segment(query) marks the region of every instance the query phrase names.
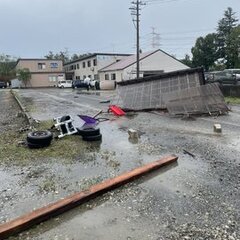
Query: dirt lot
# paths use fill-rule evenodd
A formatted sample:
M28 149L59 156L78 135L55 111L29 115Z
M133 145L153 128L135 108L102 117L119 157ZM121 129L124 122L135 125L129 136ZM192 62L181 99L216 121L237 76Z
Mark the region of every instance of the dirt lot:
M100 143L84 143L79 136L72 136L59 140L54 140L49 148L42 150L30 150L23 146L18 146L19 140L24 140L26 133L16 133L17 129L26 125L22 118L17 118L18 107L8 91L0 91L0 99L6 104L1 104L1 134L0 179L2 183L0 187L0 222L4 222L39 207L86 188L107 178L116 176L123 172L170 154L175 154L179 157L178 164L173 165L102 196L69 212L40 225L11 239L130 239L152 239L156 240L165 239L209 239L229 240L240 239L240 196L239 192L240 184L240 162L239 158L240 146L240 110L239 106L233 106L229 115L217 117L200 117L190 121L173 118L162 112L146 113L140 113L124 117L117 118L109 114L103 114L111 120L99 124L104 140ZM53 89L43 89L39 90L20 90L16 92L32 117L41 121L37 128L46 128L51 126L53 117L68 114L74 116L76 125L82 125L75 115L80 114L94 115L99 109L106 110L108 105L99 102L113 97L114 93L106 93L87 95L77 91ZM128 141L127 128L133 128L140 131L141 136L138 142ZM213 123L222 123L223 134L213 134ZM184 153L184 149L194 154L195 158Z

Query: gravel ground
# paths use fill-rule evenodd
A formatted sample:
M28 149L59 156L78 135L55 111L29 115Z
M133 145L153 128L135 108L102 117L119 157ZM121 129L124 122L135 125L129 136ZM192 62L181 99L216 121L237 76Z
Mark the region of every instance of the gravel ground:
M178 164L172 165L134 182L109 193L17 236L11 239L143 239L165 240L170 239L202 239L235 240L240 239L239 219L240 215L240 175L239 144L240 116L239 107L235 106L230 114L216 118L212 117L203 117L190 121L173 118L162 112L148 113L141 113L131 116L116 118L111 115L106 115L112 120L100 124L103 139L102 143L82 145L88 150L72 159L40 159L33 162L29 161L23 165L17 163L10 166L1 163L0 172L0 178L3 183L0 187L0 201L1 207L0 221L3 222L72 193L78 191L98 182L169 154L175 154L179 157ZM17 93L33 117L40 120L48 120L62 113L75 115L81 113L94 114L101 106L106 109L106 105L96 104L102 97L84 98L78 92L78 98L75 98L77 92L49 90L31 90L22 90ZM141 137L136 143L128 140L127 128L133 128L139 131ZM223 134L213 134L213 123L222 123ZM8 112L4 110L0 111L15 117L16 110ZM184 149L194 154L194 157L184 153ZM16 126L13 120L11 126ZM4 92L6 98L9 94Z

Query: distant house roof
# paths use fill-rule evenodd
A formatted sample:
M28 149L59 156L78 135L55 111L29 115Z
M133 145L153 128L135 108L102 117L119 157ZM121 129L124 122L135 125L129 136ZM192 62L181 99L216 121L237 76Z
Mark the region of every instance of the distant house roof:
M130 55L132 56L125 57L119 61L112 64L108 66L101 69L100 71L102 72L111 71L122 70L136 63L136 55ZM150 51L143 53L140 54L139 59L142 60L147 57L159 51L180 62L180 61L176 59L172 56L165 52L159 49L151 51Z
M112 53L91 53L93 54L89 54L81 58L77 59L73 61L67 62L64 64L64 66L67 65L75 63L83 60L97 56L129 56L132 54L128 54Z
M135 63L136 63L136 55L133 55L125 57L119 61L112 64L100 70L101 71L107 71L122 70ZM151 51L143 53L140 54L139 59L141 60L145 58L158 51L159 50L153 50L155 51Z
M53 59L39 58L19 58L16 63L16 64L20 61L61 61L63 60L57 59Z

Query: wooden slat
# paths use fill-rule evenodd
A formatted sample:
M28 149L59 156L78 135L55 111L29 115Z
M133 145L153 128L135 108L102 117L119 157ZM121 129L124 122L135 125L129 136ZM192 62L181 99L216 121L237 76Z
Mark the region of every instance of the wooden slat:
M0 239L4 239L21 232L27 229L36 224L38 224L51 218L62 213L79 205L90 200L91 199L118 187L144 175L145 174L157 169L170 163L177 161L178 157L172 155L163 158L159 160L145 165L128 172L122 174L114 178L106 180L101 183L94 185L87 190L74 194L56 202L43 207L33 211L16 219L0 225Z

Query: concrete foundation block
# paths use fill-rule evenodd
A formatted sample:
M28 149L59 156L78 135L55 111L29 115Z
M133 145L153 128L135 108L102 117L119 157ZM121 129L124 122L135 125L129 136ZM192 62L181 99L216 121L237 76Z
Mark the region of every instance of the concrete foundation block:
M217 133L222 133L222 129L221 124L214 124L214 132Z

